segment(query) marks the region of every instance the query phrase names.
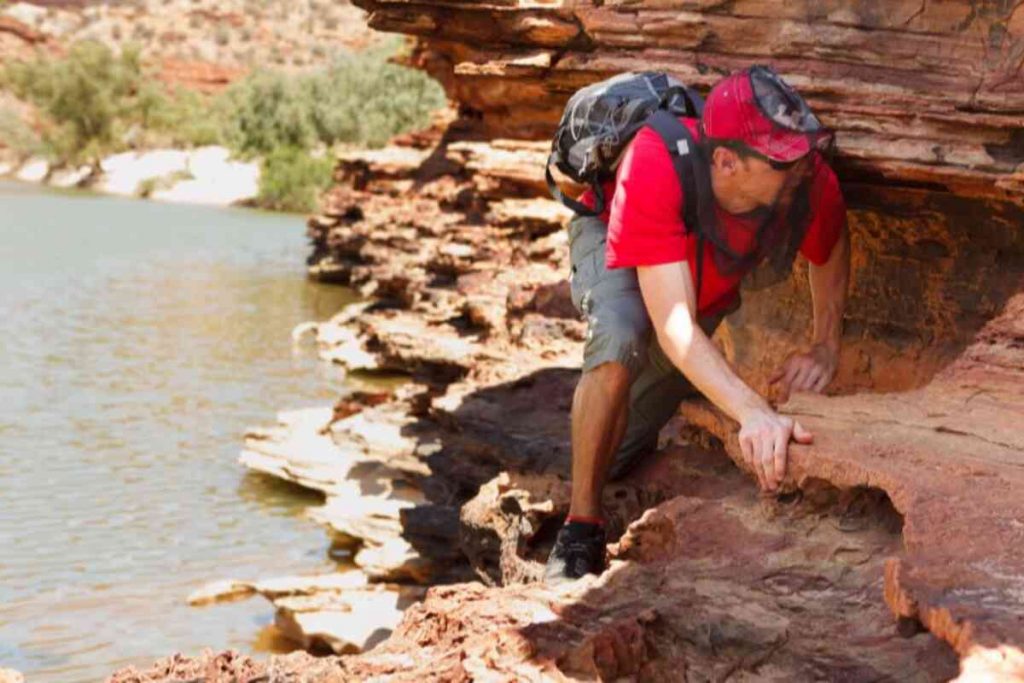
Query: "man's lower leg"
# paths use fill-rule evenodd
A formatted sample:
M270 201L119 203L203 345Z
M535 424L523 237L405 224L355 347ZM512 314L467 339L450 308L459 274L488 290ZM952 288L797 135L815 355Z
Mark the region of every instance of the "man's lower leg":
M569 517L557 536L546 566L545 577L551 581L578 578L586 574L599 574L605 567L605 536L601 495L611 462L624 433L628 414L629 373L620 363L605 363L583 375L575 391L572 412L572 499Z
M601 496L612 461L624 434L628 416L629 372L623 365L609 361L583 374L576 388L572 408L572 496L569 515L575 517L602 518Z

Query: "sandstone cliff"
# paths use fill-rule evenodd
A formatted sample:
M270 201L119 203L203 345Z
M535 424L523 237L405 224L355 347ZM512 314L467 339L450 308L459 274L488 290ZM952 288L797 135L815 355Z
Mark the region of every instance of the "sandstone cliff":
M322 354L355 370L407 372L412 382L392 394L353 395L303 428L299 418L284 418L284 434L254 434L243 462L328 494L327 504L313 515L354 543L356 565L376 581L410 585L458 580L458 567L468 561L482 583L432 587L386 639L362 655L312 660L295 655L261 664L227 655L166 660L146 672L120 672L116 681L229 680L243 670L273 680L617 680L875 680L888 677L931 682L955 677L960 654L965 680L1014 680L1021 672L1017 612L1020 433L1013 426L1020 413L1019 296L942 375L917 392L794 401L785 408L810 423L818 443L794 451L788 496L766 500L723 453L734 452L730 425L704 405L686 406L686 420L670 426L665 450L646 466L608 489L605 502L613 526L612 569L599 579L556 588L535 583L553 533L568 504L568 411L583 328L566 302L564 212L537 195L544 144L505 141L445 143L426 134L379 152L345 154L323 214L309 221L319 255L311 274L354 286L377 300L316 327ZM366 619L348 596L275 600L282 624L318 629L327 621L308 610ZM674 438L688 422L708 432Z

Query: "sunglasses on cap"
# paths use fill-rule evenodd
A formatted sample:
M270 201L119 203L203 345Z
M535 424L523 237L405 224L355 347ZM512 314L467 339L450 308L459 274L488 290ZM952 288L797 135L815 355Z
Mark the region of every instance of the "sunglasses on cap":
M763 65L755 65L747 69L754 101L764 117L774 125L790 133L795 133L807 136L808 148L827 154L832 151L834 144L834 133L823 125L802 96L793 89L773 68Z
M740 140L714 140L713 145L727 148L735 151L742 156L746 156L759 159L767 163L773 170L785 172L790 170L806 158L806 155L789 161L782 161L771 158L759 152Z

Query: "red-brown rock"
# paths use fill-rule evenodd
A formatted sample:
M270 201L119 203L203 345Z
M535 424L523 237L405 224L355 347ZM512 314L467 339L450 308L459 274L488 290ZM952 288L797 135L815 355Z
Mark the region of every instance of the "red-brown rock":
M965 658L977 648L1024 645L1024 597L1021 569L1024 565L1024 468L1024 431L1019 428L1024 411L1024 295L1018 294L1007 303L1002 315L987 324L964 354L921 390L901 394L859 395L825 400L799 395L785 409L814 433L813 446L793 446L788 478L800 489L821 480L846 490L868 486L885 491L904 518L903 548L886 563L885 599L898 617L917 619ZM713 410L696 405L684 407L685 415L723 440L731 456L741 461L734 426Z
M754 62L772 62L805 93L827 123L838 129L845 173L876 185L892 183L946 188L957 194L1021 200L1019 130L1024 91L1018 72L1024 17L1018 6L990 4L981 9L966 0L922 4L916 0L880 4L863 0L778 4L757 0L694 2L663 0L595 2L587 0L553 3L487 1L440 3L404 0L356 0L356 4L368 10L373 28L415 35L421 39L419 63L437 76L457 102L480 113L490 137L544 138L549 135L569 94L580 86L625 70L664 69L697 86L708 87L723 74Z

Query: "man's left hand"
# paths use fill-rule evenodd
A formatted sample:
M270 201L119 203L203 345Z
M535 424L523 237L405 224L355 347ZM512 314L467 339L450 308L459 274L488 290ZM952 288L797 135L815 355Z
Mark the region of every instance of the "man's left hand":
M838 363L838 353L824 344L814 344L807 352L791 354L785 361L782 366L769 380L771 385L780 384L781 402L787 401L792 392L801 391L823 392L835 375Z

